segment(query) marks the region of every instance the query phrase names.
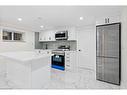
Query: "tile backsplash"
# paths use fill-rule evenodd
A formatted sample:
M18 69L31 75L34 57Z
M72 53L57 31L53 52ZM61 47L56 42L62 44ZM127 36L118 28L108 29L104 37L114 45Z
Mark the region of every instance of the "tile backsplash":
M55 41L53 42L41 42L42 46L42 49L47 49L45 48L50 49L58 49L59 46L63 45L70 46L70 50L76 50L77 46L76 48L77 44L76 46L77 42L75 41Z

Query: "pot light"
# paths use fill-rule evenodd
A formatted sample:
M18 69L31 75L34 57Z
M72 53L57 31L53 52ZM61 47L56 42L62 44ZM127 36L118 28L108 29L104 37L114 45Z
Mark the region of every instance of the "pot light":
M43 28L45 26L42 25L39 27Z
M82 20L85 18L81 17L78 19Z
M22 18L18 18L18 21L22 21Z

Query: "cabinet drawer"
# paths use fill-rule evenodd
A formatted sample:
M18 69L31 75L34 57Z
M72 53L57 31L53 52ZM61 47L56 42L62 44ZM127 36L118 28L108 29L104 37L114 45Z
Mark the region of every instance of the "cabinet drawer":
M68 64L65 65L68 67L70 67L70 65Z
M70 62L70 60L66 60L66 62Z
M70 59L70 57L68 56L65 58Z
M67 52L66 56L70 56L69 52L68 54Z

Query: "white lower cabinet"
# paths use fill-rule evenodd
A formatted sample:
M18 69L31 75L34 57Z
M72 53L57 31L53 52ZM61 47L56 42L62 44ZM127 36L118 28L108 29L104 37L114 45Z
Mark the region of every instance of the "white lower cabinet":
M76 70L77 65L76 64L76 51L66 51L65 54L65 70Z

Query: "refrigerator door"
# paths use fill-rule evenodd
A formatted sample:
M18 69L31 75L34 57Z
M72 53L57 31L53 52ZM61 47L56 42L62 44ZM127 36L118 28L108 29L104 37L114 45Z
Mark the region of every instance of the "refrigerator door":
M119 69L120 71L119 66L119 59L115 58L104 58L104 81L108 81L107 82L119 85L120 83L120 78Z
M99 81L100 80L111 83L115 84L120 85L120 69L121 71L120 66L121 68L120 63L120 24L109 24L111 25L107 25L97 26L96 43L96 48L97 46L96 51L96 77Z
M99 56L97 57L102 56L103 52L102 54L102 46L103 42L104 32L103 33L104 29L101 27L97 27L96 38L96 44L97 42L96 47L96 55Z
M96 62L96 79L100 80L104 80L104 58L101 57L97 57Z
M105 26L103 27L104 29L104 40L103 38L104 42L103 40L104 43L101 44L103 44L103 48L104 52L103 52L102 56L107 57L115 58L119 58L119 24L114 24L112 25Z
M97 39L96 37L97 41L97 47L96 45L97 49L97 56L104 57L119 58L119 31L120 25L118 24L112 24L114 25L101 26L97 27L97 35L96 33L97 37L96 35Z

